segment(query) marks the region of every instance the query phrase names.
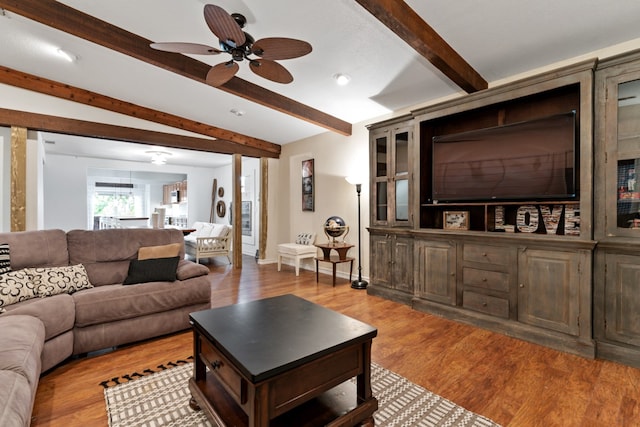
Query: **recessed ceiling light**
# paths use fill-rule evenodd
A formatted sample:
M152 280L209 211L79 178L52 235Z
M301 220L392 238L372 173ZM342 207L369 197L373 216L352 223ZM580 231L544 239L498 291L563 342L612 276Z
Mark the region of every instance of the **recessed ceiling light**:
M343 74L337 73L339 74L335 74L333 77L336 81L337 84L342 86L346 85L350 82L351 78L349 75Z
M234 108L230 110L231 113L239 117L243 116L245 113L244 111Z
M59 47L56 51L57 55L62 58L68 61L68 62L72 62L77 61L78 57L72 53L67 51L60 48Z

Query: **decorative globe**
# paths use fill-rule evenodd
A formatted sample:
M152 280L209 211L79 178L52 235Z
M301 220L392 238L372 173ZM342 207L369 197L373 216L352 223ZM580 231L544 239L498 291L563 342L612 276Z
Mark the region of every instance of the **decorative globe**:
M348 228L344 220L340 217L336 216L332 216L327 219L324 224L324 230L326 235L332 237L335 242L336 237L337 238L341 236L347 232Z

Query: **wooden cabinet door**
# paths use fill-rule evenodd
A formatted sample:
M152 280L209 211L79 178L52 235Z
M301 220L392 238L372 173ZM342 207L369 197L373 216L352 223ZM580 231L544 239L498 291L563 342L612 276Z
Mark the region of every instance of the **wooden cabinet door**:
M605 335L608 339L640 347L640 256L625 255L610 253L605 258L606 269L605 278Z
M395 289L411 293L413 293L413 240L408 238L395 236L393 240L393 253L391 263L392 269L392 285Z
M414 294L418 297L437 302L452 305L456 305L456 243L452 242L415 241L414 275L415 279L414 286Z
M518 320L524 323L576 336L579 334L581 259L583 255L579 253L542 250L521 249L518 258Z
M391 258L392 254L391 247L391 240L389 235L371 235L370 240L371 255L370 262L371 280L372 284L389 288L391 287Z

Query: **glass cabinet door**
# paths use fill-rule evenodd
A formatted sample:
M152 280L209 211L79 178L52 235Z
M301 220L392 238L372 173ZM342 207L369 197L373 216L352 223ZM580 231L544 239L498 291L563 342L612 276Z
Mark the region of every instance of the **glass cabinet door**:
M630 234L640 237L640 186L637 180L637 173L640 173L640 79L618 83L617 88L617 129L615 153L610 153L618 158L611 166L615 166L615 180L609 184L610 191L616 196L616 211L615 224L609 224L610 228L615 226L617 230L616 234Z
M374 157L375 161L375 175L374 180L375 190L374 201L375 199L374 222L381 223L386 223L388 219L388 197L387 193L388 179L387 173L390 151L388 145L389 135L385 134L375 137Z
M394 181L395 189L394 218L397 222L409 220L409 182L408 178L409 174L409 141L410 131L406 129L394 132L393 136L394 150Z
M403 121L401 127L397 124L379 128L371 132L370 138L371 168L371 219L373 224L385 226L406 226L411 225L411 183L410 179L412 138L413 126Z

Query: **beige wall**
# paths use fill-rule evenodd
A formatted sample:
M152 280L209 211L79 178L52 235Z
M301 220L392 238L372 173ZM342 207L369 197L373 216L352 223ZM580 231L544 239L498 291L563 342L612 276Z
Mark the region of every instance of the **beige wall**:
M270 241L276 240L276 244L267 247L267 258L274 261L277 253L275 246L279 243L292 241L297 233L309 231L317 233L317 241L326 242L327 238L323 231L323 225L327 218L336 215L342 217L350 228L346 241L356 245L348 254L357 259L357 238L358 228L357 205L357 195L355 187L346 181L345 177L359 172L363 179L361 199L363 277L368 277L368 233L366 229L369 224L369 192L368 179L369 175L368 132L366 128L366 123L354 124L352 136L346 137L329 132L290 144L283 145L278 171L270 171L270 180L277 181L275 186L270 185L270 203L269 228ZM301 161L314 158L314 178L315 212L302 211L301 192ZM348 275L347 263L338 266L341 275ZM316 270L312 260L305 260L304 268ZM357 274L357 260L354 264L354 275ZM328 272L329 265L320 266Z

